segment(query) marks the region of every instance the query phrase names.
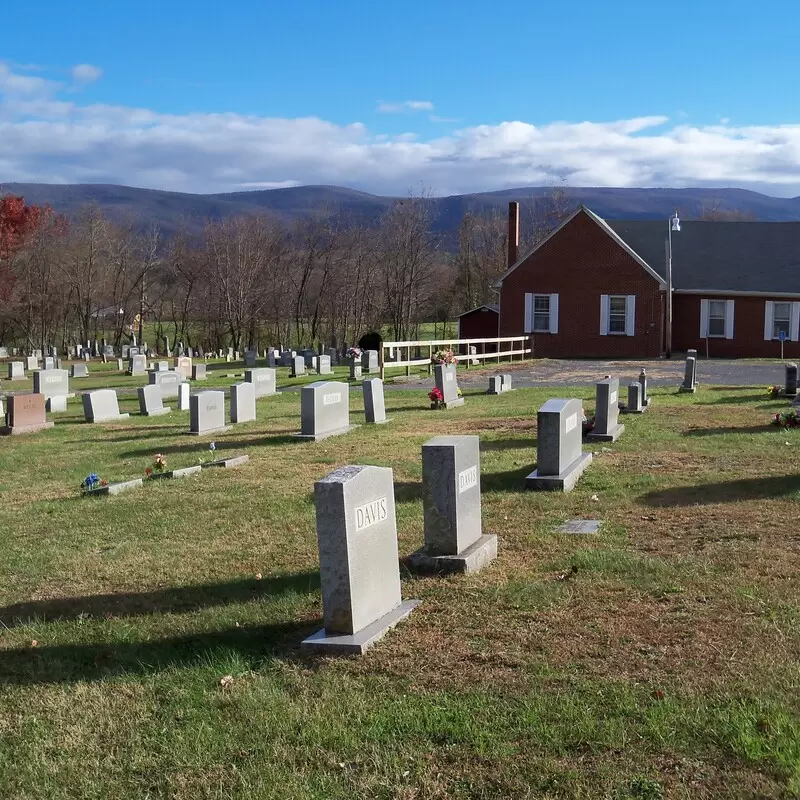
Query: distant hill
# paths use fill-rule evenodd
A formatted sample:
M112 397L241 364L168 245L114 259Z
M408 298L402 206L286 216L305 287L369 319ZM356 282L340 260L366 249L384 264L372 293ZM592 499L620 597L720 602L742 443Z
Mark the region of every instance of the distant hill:
M96 203L113 218L134 217L141 226L157 223L167 235L183 225L194 233L200 231L205 220L249 213L271 212L288 221L310 216L344 213L357 220L369 223L378 219L398 198L379 196L338 186L312 186L219 194L190 194L104 184L79 184L75 185L6 183L0 185L0 194L20 194L31 204L49 204L60 212L71 216L88 203ZM676 208L684 219L696 217L709 206L750 213L758 221L800 221L800 198L778 198L743 189L687 188L683 189L567 187L571 204L583 203L601 216L610 219L666 219ZM509 200L521 200L547 194L550 190L544 187L523 187L489 192L432 198L437 229L448 234L451 241L465 211L505 210Z

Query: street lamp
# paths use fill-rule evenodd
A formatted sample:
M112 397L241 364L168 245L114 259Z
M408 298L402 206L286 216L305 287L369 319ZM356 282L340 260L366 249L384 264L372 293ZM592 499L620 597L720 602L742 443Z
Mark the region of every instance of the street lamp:
M668 234L667 257L666 271L667 285L666 329L666 358L671 358L672 352L673 303L672 257L672 231L680 232L680 221L677 210L668 222Z

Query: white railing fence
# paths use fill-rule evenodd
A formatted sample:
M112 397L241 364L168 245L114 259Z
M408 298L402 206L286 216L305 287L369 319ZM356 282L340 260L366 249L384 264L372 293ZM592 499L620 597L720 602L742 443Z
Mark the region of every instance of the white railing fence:
M379 351L379 362L381 379L385 377L386 367L405 367L407 377L411 372L411 366L427 366L430 375L433 367L432 358L434 351L441 349L452 349L456 354L460 363L465 363L467 368L491 360L498 362L504 359L514 360L514 356L519 356L519 361L533 356L533 338L528 334L523 336L473 339L449 339L384 342ZM473 346L477 352L470 353Z

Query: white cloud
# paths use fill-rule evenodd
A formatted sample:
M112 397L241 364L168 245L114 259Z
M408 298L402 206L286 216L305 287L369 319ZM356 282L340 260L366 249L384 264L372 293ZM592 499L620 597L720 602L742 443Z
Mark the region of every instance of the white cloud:
M358 122L342 125L313 117L289 119L226 113L163 114L147 109L76 102L66 87L39 77L21 74L0 63L0 183L35 181L64 183L107 182L191 192L216 192L307 184L340 184L378 193L402 195L421 184L445 194L545 184L562 177L571 186L742 186L783 195L800 194L800 125L736 126L720 123L701 127L655 115L613 121L553 122L539 126L521 120L467 127L430 137L407 133L391 135Z
M377 111L381 113L404 113L420 111L433 111L434 105L431 101L409 100L396 103L380 103L377 107Z
M103 70L99 67L89 64L79 64L72 67L71 71L72 79L78 83L85 84L97 81L103 75Z

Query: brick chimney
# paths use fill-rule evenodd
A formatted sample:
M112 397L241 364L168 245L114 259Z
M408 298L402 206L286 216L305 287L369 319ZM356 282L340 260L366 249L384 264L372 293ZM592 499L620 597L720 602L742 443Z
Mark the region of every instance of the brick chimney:
M508 268L512 267L517 262L519 242L519 202L509 202L508 219Z

